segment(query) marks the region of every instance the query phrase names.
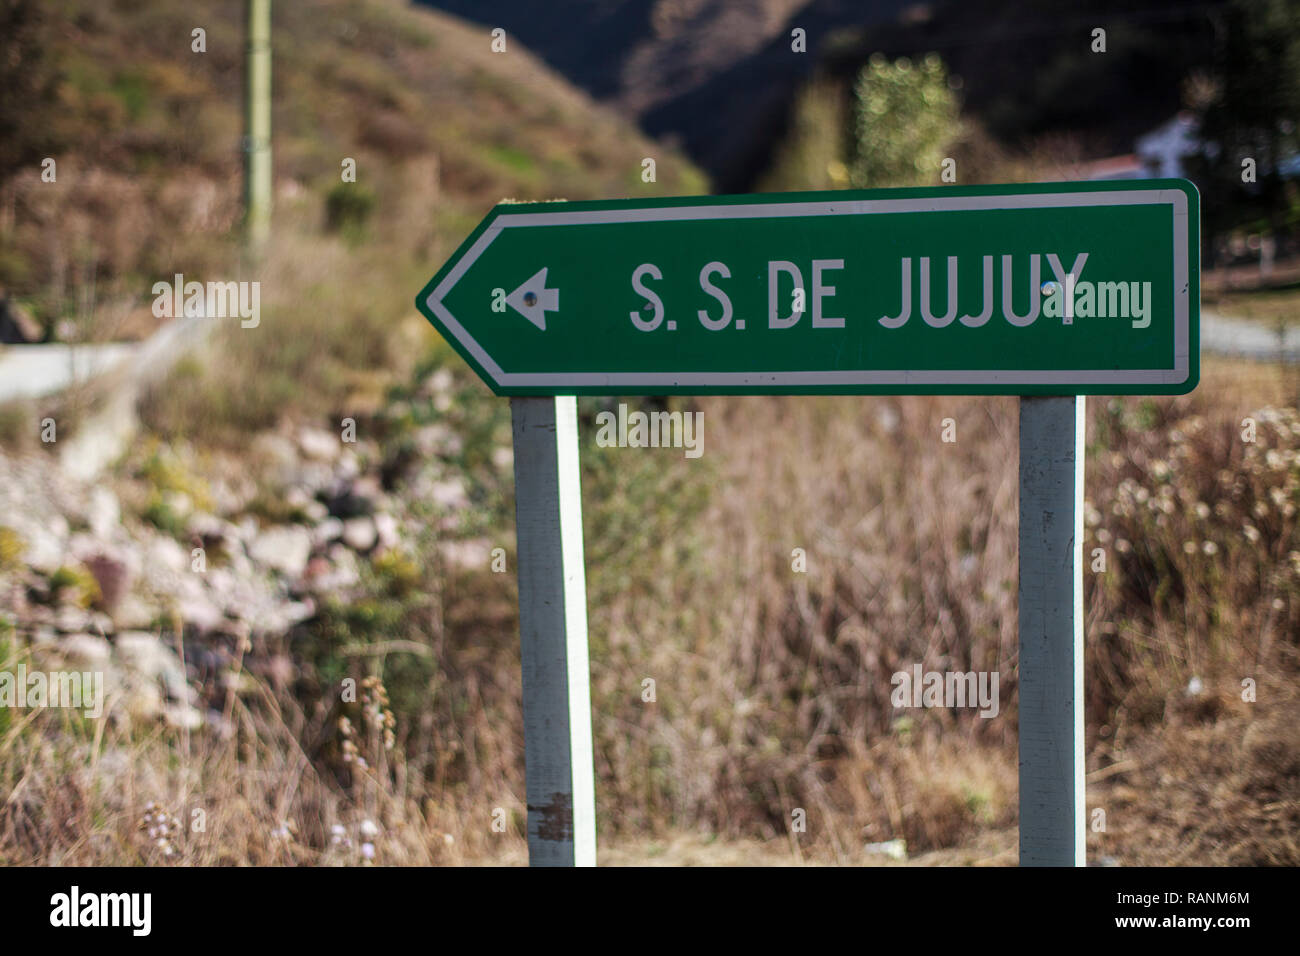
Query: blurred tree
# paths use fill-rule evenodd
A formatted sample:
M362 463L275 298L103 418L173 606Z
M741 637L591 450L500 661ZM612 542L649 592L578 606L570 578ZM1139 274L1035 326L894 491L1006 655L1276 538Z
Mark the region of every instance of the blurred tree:
M845 162L846 146L843 87L833 81L819 78L804 86L796 97L789 130L777 148L772 167L759 183L760 191L770 191L845 188L848 184L848 172Z
M57 147L52 116L57 110L59 71L50 56L48 14L40 0L0 0L0 184L6 182L18 169L47 155Z
M858 188L939 184L941 164L961 133L956 97L949 86L946 69L938 56L931 53L916 63L904 57L892 62L877 53L860 72L854 87L856 138L849 168L851 185Z
M1295 196L1282 177L1281 163L1297 153L1297 129L1300 122L1300 3L1295 0L1234 0L1222 14L1214 76L1200 76L1184 90L1193 107L1201 106L1201 139L1207 144L1202 155L1189 164L1194 178L1200 180L1206 239L1244 223L1265 220L1274 231L1296 223L1287 221ZM1242 161L1254 159L1256 183L1243 182Z

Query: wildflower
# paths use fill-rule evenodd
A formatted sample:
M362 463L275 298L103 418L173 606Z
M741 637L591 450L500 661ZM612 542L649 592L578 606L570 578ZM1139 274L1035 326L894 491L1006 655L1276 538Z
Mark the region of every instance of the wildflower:
M1248 540L1253 543L1257 543L1261 538L1259 531L1253 525L1247 524L1243 526L1243 533Z
M361 855L367 860L373 860L375 856L375 848L373 844L369 843L364 843L361 848Z
M1183 543L1183 550L1185 554L1192 555L1196 553L1197 548L1195 542L1188 540Z
M360 824L359 828L360 834L368 840L372 839L379 834L379 829L373 821L366 819Z
M1202 552L1208 556L1212 556L1218 553L1218 547L1215 542L1206 540L1202 544Z
M1209 506L1205 503L1201 501L1198 501L1195 506L1195 512L1197 517L1202 520L1208 518L1211 512Z

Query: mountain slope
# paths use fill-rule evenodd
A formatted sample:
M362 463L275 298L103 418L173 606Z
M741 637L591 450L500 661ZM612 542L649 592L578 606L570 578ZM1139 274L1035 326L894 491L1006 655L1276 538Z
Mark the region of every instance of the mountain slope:
M571 0L537 5L529 0L503 0L487 8L476 0L416 0L515 34L570 80L597 97L630 111L651 134L678 142L714 176L723 192L747 189L781 127L788 103L803 78L816 66L823 43L839 28L864 26L893 20L909 0ZM791 50L791 31L797 27L805 30L807 53Z

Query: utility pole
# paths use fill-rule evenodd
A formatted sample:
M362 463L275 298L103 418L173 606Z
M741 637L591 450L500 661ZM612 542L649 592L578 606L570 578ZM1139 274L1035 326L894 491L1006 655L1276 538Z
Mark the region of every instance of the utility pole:
M272 196L271 130L271 0L246 0L247 18L245 134L245 215L246 241L255 255L261 248L269 234Z

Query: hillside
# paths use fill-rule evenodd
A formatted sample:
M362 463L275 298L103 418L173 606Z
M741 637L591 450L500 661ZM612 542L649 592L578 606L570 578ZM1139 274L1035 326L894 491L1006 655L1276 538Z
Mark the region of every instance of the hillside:
M515 34L562 74L595 97L629 112L649 133L680 144L715 180L722 191L744 191L766 164L773 134L781 129L796 88L817 68L828 41L838 29L887 23L909 5L908 0L693 0L572 0L545 4L508 0L487 7L473 0L416 0ZM791 29L805 30L807 54L795 54L791 48Z
M544 4L511 0L485 5L473 0L416 0L516 34L558 71L594 96L628 111L648 133L679 142L727 193L751 190L772 161L772 144L789 126L796 93L815 76L829 74L845 87L874 52L913 57L936 51L962 81L964 105L1004 147L1017 149L1035 137L1077 135L1091 156L1129 152L1133 138L1161 123L1180 108L1180 86L1189 71L1208 68L1216 55L1216 17L1222 17L1224 1L1153 0L1140 6L1103 0L1073 3L1065 16L1055 0L957 0L926 3L892 0L578 0ZM1105 28L1110 42L1105 55L1090 52L1091 30ZM804 29L807 53L791 52L791 30Z
M701 192L706 184L680 157L652 143L542 66L517 43L505 55L490 52L490 36L451 17L391 0L322 0L310 4L276 4L273 120L277 238L330 239L328 227L365 220L366 246L349 254L364 258L377 244L422 275L437 266L450 241L458 242L489 206L503 197L540 198ZM43 7L48 58L62 76L48 123L62 148L50 154L59 162L57 183L41 183L37 164L21 170L7 189L8 223L0 253L0 285L26 300L46 326L77 315L78 301L93 286L96 312L129 313L145 299L155 276L230 270L241 188L243 4L237 0L205 0L180 6L52 0ZM388 282L369 288L375 309L387 312L407 297L387 299ZM641 183L641 159L659 156L658 184ZM356 160L356 184L341 183L341 162ZM206 51L193 52L192 30L205 29Z

